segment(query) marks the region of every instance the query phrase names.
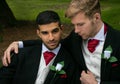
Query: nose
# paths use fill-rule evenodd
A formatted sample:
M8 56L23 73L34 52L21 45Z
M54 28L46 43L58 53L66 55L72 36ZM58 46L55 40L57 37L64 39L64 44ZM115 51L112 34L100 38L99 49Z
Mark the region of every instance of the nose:
M50 33L49 36L50 37L47 39L52 40L54 39L54 35Z
M79 29L76 25L74 28L76 29L74 30L76 34L77 33L79 32Z

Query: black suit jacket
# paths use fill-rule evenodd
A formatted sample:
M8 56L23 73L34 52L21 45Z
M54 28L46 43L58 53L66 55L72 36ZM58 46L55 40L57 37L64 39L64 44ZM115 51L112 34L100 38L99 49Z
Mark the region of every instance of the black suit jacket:
M12 57L12 60L8 67L1 67L0 70L0 84L34 84L37 76L39 66L41 55L41 49L42 51L41 44L42 44L40 40L40 45L38 46L27 47L22 49L20 49L18 54L14 54ZM58 53L58 54L55 59L53 65L55 65L55 67L58 62L64 61L65 66L64 64L63 70L66 72L66 75L62 75L58 74L55 76L54 80L52 80L53 76L54 76L55 72L50 70L44 83L45 84L50 84L51 80L52 82L52 84L79 84L79 82L77 78L78 83L77 81L76 83L76 78L74 74L75 71L76 73L76 70L74 69L76 69L74 64L71 58L70 59L70 54L62 47L61 47L59 52Z

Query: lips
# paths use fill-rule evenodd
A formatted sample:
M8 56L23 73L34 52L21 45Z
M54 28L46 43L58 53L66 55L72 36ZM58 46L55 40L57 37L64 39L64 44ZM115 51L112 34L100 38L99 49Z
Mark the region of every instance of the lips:
M49 42L49 45L54 46L58 43L56 42Z

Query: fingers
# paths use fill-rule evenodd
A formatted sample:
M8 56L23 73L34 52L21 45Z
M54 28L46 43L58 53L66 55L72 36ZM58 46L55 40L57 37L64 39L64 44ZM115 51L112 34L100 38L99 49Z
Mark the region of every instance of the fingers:
M13 50L15 53L18 53L18 42L14 42L10 44L8 48L4 51L4 56L2 58L2 63L4 66L8 66L9 63L11 63L11 58L10 54Z
M17 55L18 51L18 46L15 46L15 52Z
M85 71L82 71L81 76L83 77L88 76L86 77L90 76L94 76L92 72L88 71L87 70L87 74Z
M84 71L82 71L81 76L82 77L86 77L90 75Z
M6 53L4 53L4 56L2 58L2 63L4 66L8 66L6 57Z
M10 59L10 52L6 50L4 53L4 56L2 58L2 63L4 66L8 66L8 64L9 64L11 60Z
M6 53L4 57L5 57L4 60L5 60L5 64L9 63L8 64L11 62L10 57L10 51L9 50L4 53Z
M87 74L85 71L82 71L81 75L80 80L82 83L83 84L97 84L97 79L96 81L95 77L92 72L88 71L87 70Z

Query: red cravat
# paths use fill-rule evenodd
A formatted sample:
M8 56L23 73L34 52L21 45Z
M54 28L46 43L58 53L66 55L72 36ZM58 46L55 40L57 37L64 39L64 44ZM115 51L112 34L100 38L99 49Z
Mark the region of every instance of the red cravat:
M99 43L99 40L94 39L90 39L88 42L88 49L92 54L94 52L96 47Z
M55 55L53 52L52 52L47 51L43 53L44 58L47 66L48 63L49 65L49 63Z
M99 43L99 40L95 39L91 39L89 40L88 41L88 49L92 54L94 52L96 47ZM107 31L107 27L105 23L104 25L104 33L105 35Z

